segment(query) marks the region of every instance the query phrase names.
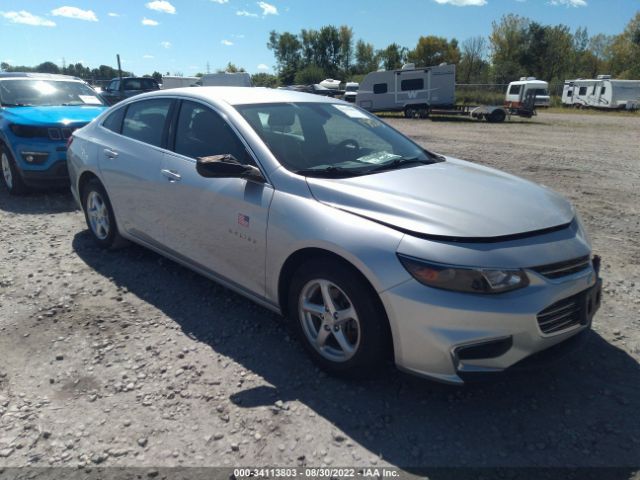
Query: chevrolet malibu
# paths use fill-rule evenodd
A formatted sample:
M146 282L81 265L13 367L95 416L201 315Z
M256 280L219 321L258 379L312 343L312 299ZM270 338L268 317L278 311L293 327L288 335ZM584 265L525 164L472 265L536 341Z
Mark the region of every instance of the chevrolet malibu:
M372 115L346 102L293 91L220 87L152 92L124 101L73 135L67 158L74 197L83 210L93 239L104 248L114 247L124 239L136 242L196 271L287 317L313 360L331 373L358 376L376 371L390 357L402 370L460 385L469 373L501 371L588 328L600 303L599 257L593 257L589 241L573 205L554 191L505 173L428 151Z

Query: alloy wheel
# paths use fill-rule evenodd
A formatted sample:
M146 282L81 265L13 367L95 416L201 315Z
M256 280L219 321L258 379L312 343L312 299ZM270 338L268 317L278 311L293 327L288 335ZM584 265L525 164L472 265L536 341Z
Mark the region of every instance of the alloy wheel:
M13 188L13 175L7 154L3 152L1 158L1 165L3 177L6 184L9 189Z
M345 362L352 358L358 350L361 338L361 330L358 315L352 302L343 290L335 284L327 280L321 279L315 279L308 282L301 291L298 304L299 317L305 337L309 342L322 357L333 362Z
M92 231L99 240L104 240L109 236L110 228L109 216L107 206L99 192L91 191L87 198L87 214Z

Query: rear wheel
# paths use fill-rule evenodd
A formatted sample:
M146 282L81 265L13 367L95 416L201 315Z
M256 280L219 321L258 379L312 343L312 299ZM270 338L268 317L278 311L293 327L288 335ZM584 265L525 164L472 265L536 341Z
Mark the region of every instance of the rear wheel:
M94 240L99 246L106 249L117 246L123 241L119 234L113 210L107 194L101 183L96 179L92 179L83 187L82 204L85 215L86 222Z
M313 260L302 265L292 279L289 296L289 313L298 337L315 362L323 369L334 374L353 377L364 377L378 372L382 364L388 357L389 332L387 320L374 291L351 269L337 262L329 262L321 260Z
M506 117L506 114L504 110L498 109L492 112L487 118L486 116L488 122L493 123L500 123L504 121Z
M24 193L28 190L22 179L17 166L10 152L4 147L0 147L0 168L2 172L2 178L3 182L10 194L17 195Z

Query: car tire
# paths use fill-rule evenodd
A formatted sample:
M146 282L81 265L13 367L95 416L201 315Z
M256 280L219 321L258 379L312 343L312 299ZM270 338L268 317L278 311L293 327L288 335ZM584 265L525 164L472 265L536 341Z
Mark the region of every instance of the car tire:
M82 190L82 205L85 216L86 223L94 241L102 248L106 249L120 247L124 241L120 235L117 226L114 212L107 194L103 186L98 180L94 178L87 183Z
M13 157L10 151L5 146L0 146L0 169L3 183L11 195L18 195L26 193L28 189L24 182Z
M487 121L490 123L502 123L506 119L506 115L505 111L498 109L499 110L495 110L487 117Z
M389 359L390 333L387 318L377 294L355 270L336 261L328 261L324 259L317 259L304 263L294 274L290 285L288 301L289 320L301 342L316 364L324 370L335 375L353 378L365 378L373 376L381 371L382 364Z

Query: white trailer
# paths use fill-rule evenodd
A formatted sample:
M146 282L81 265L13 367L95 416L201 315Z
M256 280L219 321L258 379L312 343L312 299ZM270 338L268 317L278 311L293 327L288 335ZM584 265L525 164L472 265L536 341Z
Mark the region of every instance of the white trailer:
M162 89L169 89L187 87L196 86L201 78L195 77L171 76L162 76Z
M252 87L252 83L250 74L245 72L232 73L222 72L224 73L205 74L201 79L202 86L229 86L248 87Z
M608 75L600 75L595 79L584 79L566 80L563 87L562 102L564 106L570 106L581 108L616 109L635 110L640 109L640 80L617 80L613 79Z
M439 66L417 68L411 63L398 70L370 72L362 81L356 97L356 104L360 107L371 112L388 111L403 111L407 117L412 118L418 116L426 118L432 109L452 108L455 103L455 65L443 64Z
M520 108L529 91L533 91L535 95L535 107L550 107L549 83L545 81L539 80L534 77L521 77L520 80L509 83L505 97L505 107L512 109Z

